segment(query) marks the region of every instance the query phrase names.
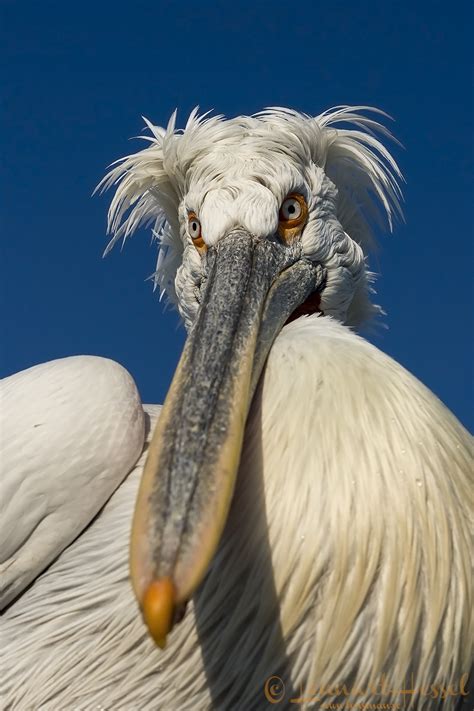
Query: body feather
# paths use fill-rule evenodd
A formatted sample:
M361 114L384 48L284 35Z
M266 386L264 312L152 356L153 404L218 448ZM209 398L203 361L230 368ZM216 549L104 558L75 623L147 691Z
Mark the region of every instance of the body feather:
M10 650L3 675L10 711L51 711L99 708L126 711L157 709L262 709L266 679L277 674L287 687L281 708L291 707L290 698L322 696L317 703L342 702L336 687L352 689L354 703L389 702L386 689L400 690L413 683L427 692L410 698L414 710L453 709L460 695L442 702L427 695L431 685L459 684L472 658L472 580L471 573L472 477L470 469L471 437L435 396L393 360L334 320L314 316L300 319L285 327L275 342L249 415L236 491L224 536L206 579L164 652L157 651L144 629L128 582L127 551L131 514L143 458L88 529L3 617L3 638ZM156 418L157 407L147 412Z

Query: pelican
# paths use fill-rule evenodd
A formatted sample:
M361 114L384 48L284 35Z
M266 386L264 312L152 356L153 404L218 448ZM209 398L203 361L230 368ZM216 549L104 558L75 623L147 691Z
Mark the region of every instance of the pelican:
M115 189L109 212L110 247L128 238L140 225L151 225L159 246L155 281L179 311L189 335L164 406L142 406L133 378L116 362L83 355L40 365L5 379L2 384L2 646L9 654L2 666L5 708L15 711L243 709L280 708L370 708L455 709L465 699L472 656L472 484L470 435L441 402L410 373L355 332L378 314L366 258L374 244L374 229L391 228L401 213L400 170L382 140L391 136L374 111L364 107L338 107L314 117L278 107L234 120L192 112L183 130L176 130L174 114L165 130L148 122L147 147L116 162L100 186Z

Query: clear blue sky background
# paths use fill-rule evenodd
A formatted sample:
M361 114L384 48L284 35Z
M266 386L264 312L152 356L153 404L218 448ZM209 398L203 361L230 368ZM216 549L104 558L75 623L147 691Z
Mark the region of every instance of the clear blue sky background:
M142 146L142 142L126 140L142 131L141 114L162 125L177 106L181 125L195 104L230 115L254 112L268 105L288 106L315 114L332 105L344 103L377 105L396 118L393 129L406 148L395 152L406 177L406 224L398 227L394 237L384 238L373 267L382 274L378 282L379 300L386 310L389 329L377 335L374 341L432 388L465 423L472 428L472 230L470 192L472 111L469 99L471 20L467 3L426 2L280 1L211 2L207 0L172 2L44 2L1 0L2 29L3 163L1 176L2 210L2 376L49 359L80 353L100 354L120 361L134 375L145 402L162 402L185 338L174 311L165 313L146 278L153 270L156 256L147 233L139 234L103 261L106 210L111 196L91 199L91 192L111 161Z

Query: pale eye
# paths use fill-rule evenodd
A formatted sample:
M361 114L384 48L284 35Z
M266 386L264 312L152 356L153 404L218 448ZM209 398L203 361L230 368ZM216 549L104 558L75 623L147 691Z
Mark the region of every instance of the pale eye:
M194 245L201 254L205 252L207 248L202 235L201 228L201 224L194 212L190 212L188 215L188 231Z
M285 199L280 207L279 216L279 223L278 230L279 234L285 241L289 242L296 238L300 233L306 222L308 215L308 207L304 197L298 193L291 193Z
M201 226L200 222L197 217L194 213L190 213L188 217L188 229L190 237L194 240L201 238Z
M283 202L281 206L279 218L281 222L288 222L299 221L303 214L305 207L306 207L304 199L301 195L294 194L288 196Z

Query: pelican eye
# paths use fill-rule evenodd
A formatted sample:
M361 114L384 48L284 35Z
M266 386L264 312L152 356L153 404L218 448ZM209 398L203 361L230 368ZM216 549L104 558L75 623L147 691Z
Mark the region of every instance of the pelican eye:
M201 225L199 220L194 212L190 212L188 215L188 232L192 240L195 247L200 251L205 251L206 245L202 236Z
M285 199L280 207L279 216L279 226L278 230L281 237L287 241L291 241L299 232L306 221L308 213L308 208L305 200L302 195L295 193L291 193Z

